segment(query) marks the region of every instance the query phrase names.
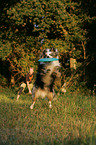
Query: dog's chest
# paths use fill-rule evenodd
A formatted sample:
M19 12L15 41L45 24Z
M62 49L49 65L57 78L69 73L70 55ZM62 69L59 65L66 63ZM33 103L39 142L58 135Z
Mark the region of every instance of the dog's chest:
M43 84L50 85L53 80L53 79L52 75L55 70L55 65L54 67L53 63L48 64L47 66L47 63L45 68L44 66L44 75L42 77L42 81L45 83Z
M37 98L41 97L42 99L48 96L48 94L49 90L45 87L44 89L38 88L37 92L36 93Z

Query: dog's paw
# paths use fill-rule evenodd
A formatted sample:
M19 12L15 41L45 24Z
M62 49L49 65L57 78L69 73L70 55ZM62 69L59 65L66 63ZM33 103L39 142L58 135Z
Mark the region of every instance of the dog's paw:
M49 106L50 110L52 107L51 103Z
M33 105L31 105L30 107L31 111L33 109Z
M49 101L49 108L51 109L52 108L51 101Z

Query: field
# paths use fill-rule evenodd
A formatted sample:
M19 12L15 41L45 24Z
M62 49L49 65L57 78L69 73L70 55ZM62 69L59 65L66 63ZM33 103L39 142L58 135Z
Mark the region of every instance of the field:
M0 88L0 145L96 145L96 97L90 96L86 96L78 94L69 94L67 91L66 95L63 94L58 96L58 99L53 101L52 104L52 109L49 109L48 104L48 100L44 100L40 99L37 101L33 110L30 110L30 106L32 102L31 95L24 93L20 96L20 98L18 102L16 101L17 93L16 91L11 89L5 88Z

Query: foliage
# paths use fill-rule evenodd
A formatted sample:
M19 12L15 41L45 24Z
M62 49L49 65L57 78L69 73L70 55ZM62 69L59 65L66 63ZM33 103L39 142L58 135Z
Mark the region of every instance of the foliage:
M44 39L44 46L47 47L50 45L49 42L54 46L56 47L58 45L59 48L64 47L67 49L71 49L79 45L81 45L81 40L84 41L85 39L86 30L82 29L83 28L82 25L87 18L88 17L79 11L81 10L78 10L79 4L77 3L72 2L64 0L65 1L58 1L60 0L52 1L54 0L49 1L43 0L45 1L41 1L35 0L37 1L26 0L28 1L22 0L21 2L16 4L14 7L10 7L10 8L11 9L7 10L7 14L12 24L14 25L15 29L15 33L19 33L21 31L27 35L31 35L31 36L35 34L35 38L36 36L38 37L38 41L42 41L40 40ZM46 41L48 41L47 43L46 45ZM57 42L56 44L54 43ZM61 43L61 47L60 46Z
M29 0L25 1L26 0L21 0L23 1L18 2L13 5L12 4L9 8L5 7L6 17L7 18L2 21L6 21L7 28L2 23L1 28L2 28L1 33L2 31L1 40L1 58L3 59L7 59L10 61L11 67L11 71L15 72L18 71L18 73L24 72L26 67L30 64L31 62L34 67L34 61L37 61L38 55L42 50L43 49L47 47L56 47L61 53L65 51L69 51L75 47L77 51L78 51L82 49L81 40L85 42L85 36L86 32L87 31L82 29L82 25L87 17L87 16L82 14L78 8L78 3L67 1L66 0L62 1L57 0L55 1L52 0L48 1L44 0L44 1L33 0L33 1ZM2 18L4 14L2 12ZM22 71L19 70L21 69Z
M8 85L8 81L5 77L0 74L0 85L2 85L4 87Z
M62 60L62 64L65 64L64 59L62 59L62 58L66 52L70 53L71 51L71 56L77 59L77 67L78 67L83 63L84 57L84 48L87 56L91 55L90 50L90 48L86 50L86 46L88 46L89 36L88 30L89 30L87 26L94 21L95 23L95 18L93 14L91 20L89 13L89 9L85 11L84 9L87 2L80 1L71 0L73 1L67 0L48 0L50 1L44 0L17 0L19 1L13 0L14 1L8 0L8 3L7 1L1 2L1 13L0 18L1 22L0 27L0 59L1 57L3 62L5 60L10 62L10 65L9 70L16 81L18 77L18 80L28 72L29 67L32 66L36 69L37 67L39 56L43 49L51 47L55 47L58 48L60 56L60 60ZM93 49L92 54L94 54L94 50Z

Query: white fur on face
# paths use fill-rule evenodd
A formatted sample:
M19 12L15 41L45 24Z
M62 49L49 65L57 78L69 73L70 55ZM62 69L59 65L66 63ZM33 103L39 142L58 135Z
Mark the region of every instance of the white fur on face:
M51 54L53 53L49 50L51 49L46 49L47 52L46 53L47 57L52 58L54 58L49 54Z

